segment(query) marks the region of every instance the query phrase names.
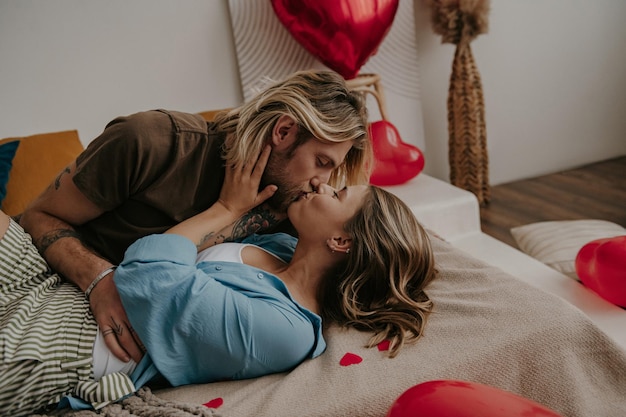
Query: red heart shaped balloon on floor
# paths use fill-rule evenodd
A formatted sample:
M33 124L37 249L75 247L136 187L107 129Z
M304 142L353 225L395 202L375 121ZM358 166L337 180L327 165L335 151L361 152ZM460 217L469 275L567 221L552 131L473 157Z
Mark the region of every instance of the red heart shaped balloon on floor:
M399 0L272 0L273 9L281 22L298 42L307 50L327 66L340 74L346 79L354 78L364 63L374 54L390 28L397 10Z
M577 275L583 284L608 301L622 307L626 307L626 236L617 236L617 237L595 240L583 246L577 255L575 263Z
M423 170L425 162L423 154L420 149L410 144L403 142L397 129L394 125L385 120L373 122L369 126L369 130L375 159L373 171L370 177L370 183L379 186L395 185L404 183L416 176Z
M559 414L531 400L497 388L477 383L449 380L441 380L422 383L408 389L394 402L386 417L416 417L420 416L429 417L561 417Z

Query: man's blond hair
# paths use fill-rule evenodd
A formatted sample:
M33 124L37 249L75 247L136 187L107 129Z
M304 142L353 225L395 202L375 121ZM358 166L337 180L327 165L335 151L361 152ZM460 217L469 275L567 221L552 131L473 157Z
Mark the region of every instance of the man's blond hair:
M372 163L372 152L367 129L367 112L363 96L359 93L350 90L341 76L331 71L299 71L284 80L271 85L242 106L217 115L215 121L219 130L227 133L224 149L224 157L228 166L240 166L255 159L265 144L269 141L275 123L282 115L287 115L294 119L298 126L298 137L300 142L314 138L325 143L354 142L344 161L332 174L329 183L334 186L367 183Z

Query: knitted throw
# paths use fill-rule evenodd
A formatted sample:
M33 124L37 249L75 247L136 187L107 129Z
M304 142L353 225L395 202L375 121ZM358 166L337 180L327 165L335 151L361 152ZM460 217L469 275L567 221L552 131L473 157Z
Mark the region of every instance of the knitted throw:
M153 394L149 388L143 387L134 395L118 403L108 405L97 412L87 410L75 411L67 409L53 411L48 414L38 414L30 417L166 417L221 417L215 410L199 404L193 404L164 400L157 397Z

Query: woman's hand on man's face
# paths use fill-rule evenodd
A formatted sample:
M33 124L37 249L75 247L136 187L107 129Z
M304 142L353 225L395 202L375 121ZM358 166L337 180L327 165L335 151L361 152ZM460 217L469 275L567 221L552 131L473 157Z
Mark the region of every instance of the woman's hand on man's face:
M240 216L263 203L275 193L278 187L272 184L265 187L259 192L260 182L271 152L271 148L268 144L261 152L258 158L254 164L247 164L240 168L232 167L226 167L225 178L218 201L234 214Z

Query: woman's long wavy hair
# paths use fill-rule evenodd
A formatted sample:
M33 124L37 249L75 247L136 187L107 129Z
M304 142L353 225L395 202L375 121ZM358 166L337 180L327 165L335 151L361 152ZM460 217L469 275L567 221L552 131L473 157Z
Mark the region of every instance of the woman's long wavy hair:
M228 166L240 166L255 159L271 136L272 129L279 118L284 115L292 117L298 124L297 146L314 137L325 143L353 141L353 146L348 153L344 162L333 173L329 182L334 186L360 184L368 182L372 160L372 152L367 129L367 111L363 95L348 89L344 79L333 71L301 71L295 73L283 81L271 85L242 106L217 115L215 121L218 129L227 133L224 149L224 157Z
M434 305L423 289L435 278L437 272L429 237L406 204L392 194L372 185L362 207L344 227L352 238L352 246L346 260L329 275L321 288L320 301L322 316L326 321L374 332L367 346L372 347L386 339L390 341L389 355L394 358L405 343L417 340L423 333L427 317Z

